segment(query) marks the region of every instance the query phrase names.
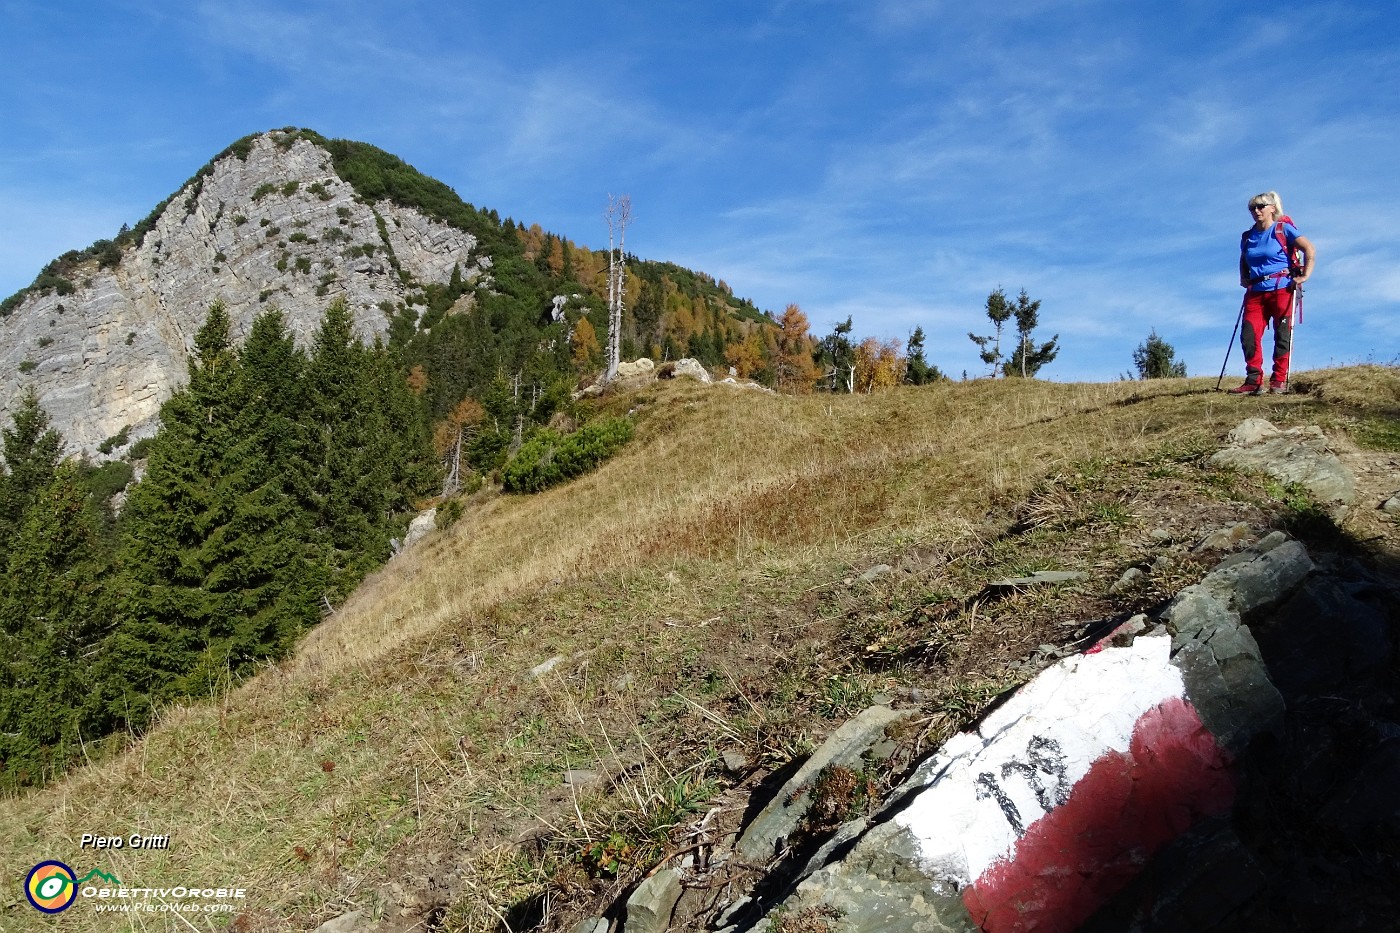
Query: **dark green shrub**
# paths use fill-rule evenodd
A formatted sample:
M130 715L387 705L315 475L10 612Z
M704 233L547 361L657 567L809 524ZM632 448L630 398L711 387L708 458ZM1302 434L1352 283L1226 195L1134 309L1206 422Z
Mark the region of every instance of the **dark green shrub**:
M84 466L81 477L83 484L91 493L96 501L100 503L108 502L112 497L126 488L135 474L131 464L120 460L113 460L96 467Z
M442 502L437 508L435 519L435 527L440 530L446 529L460 519L465 509L465 500L459 496Z
M633 425L625 418L611 418L585 426L572 434L562 435L547 429L542 429L526 442L506 466L502 476L503 487L510 492L537 492L591 471L608 459L633 436Z
M117 434L104 440L98 447L98 451L104 455L119 447L125 446L128 442L130 426L126 426Z

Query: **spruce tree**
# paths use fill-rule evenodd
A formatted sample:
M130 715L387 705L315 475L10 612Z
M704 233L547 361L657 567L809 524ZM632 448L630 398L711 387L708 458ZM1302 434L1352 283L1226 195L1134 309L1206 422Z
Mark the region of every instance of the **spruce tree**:
M1171 378L1186 377L1186 363L1174 360L1175 352L1172 346L1157 335L1154 327L1147 339L1135 349L1132 357L1140 379Z
M91 737L97 730L84 720L91 687L92 657L109 624L103 603L103 582L106 562L101 544L100 518L79 478L76 463L60 464L50 482L36 494L13 537L0 592L0 750L0 787L37 783L63 766L76 754L84 734Z
M1022 288L1014 305L1009 306L1016 319L1018 340L1016 348L1011 357L1003 366L1005 376L1035 377L1041 368L1053 361L1058 354L1058 333L1049 341L1037 347L1031 336L1038 325L1038 312L1041 304L1039 300L1032 301Z
M321 572L327 575L333 595L344 596L369 571L389 556L391 540L406 523L412 500L428 491L436 481L436 464L429 436L406 380L383 350L369 350L353 333L352 320L343 300L328 307L315 338L305 380L305 421L307 432L300 455L299 497L310 517L321 558Z
M1 431L6 472L0 473L0 555L18 528L26 511L38 495L52 480L59 462L63 442L60 433L51 428L48 416L41 406L35 391L31 386L21 396L19 405L12 416L12 426Z
M286 330L282 314L273 309L259 316L239 356L237 373L230 388L234 409L232 439L221 468L222 496L232 503L227 524L216 542L218 558L205 582L206 589L230 594L227 662L237 669L257 659L283 654L295 637L316 621L323 582L313 568L316 563L309 521L298 505L291 476L308 433L299 422L303 405L305 357Z
M1007 300L1003 289L999 286L989 294L985 304L985 312L995 328L993 334L980 336L969 331L968 338L978 346L980 359L990 367L989 375L995 377L1001 365L1003 357L1001 346L1001 337L1006 321L1010 319L1013 309Z
M226 592L208 585L227 557L226 538L236 502L226 476L226 462L236 437L233 391L238 362L229 337L230 322L222 303L215 302L195 340L196 356L189 362L189 382L161 407L161 429L152 442L145 476L132 490L126 503L120 561L122 568L121 624L104 654L100 700L111 720L128 723L126 710L133 710L134 725L143 725L152 702L190 692L182 677L202 665L207 670L220 662L201 657L230 635L232 601Z
M921 327L917 325L906 344L906 365L904 381L912 385L923 385L942 379L943 375L937 366L928 363L925 357L925 336Z

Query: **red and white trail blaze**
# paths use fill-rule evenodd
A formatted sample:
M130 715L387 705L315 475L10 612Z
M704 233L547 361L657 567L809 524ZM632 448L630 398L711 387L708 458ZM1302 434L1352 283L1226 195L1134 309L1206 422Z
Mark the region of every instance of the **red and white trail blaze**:
M1074 930L1138 873L1155 852L1203 818L1227 811L1236 791L1227 756L1187 698L1181 672L1170 663L1170 637L1147 635L1127 647L1112 647L1067 659L1043 672L972 732L958 735L940 752L932 770L934 780L897 819L916 839L924 872L959 892L974 921L989 933Z

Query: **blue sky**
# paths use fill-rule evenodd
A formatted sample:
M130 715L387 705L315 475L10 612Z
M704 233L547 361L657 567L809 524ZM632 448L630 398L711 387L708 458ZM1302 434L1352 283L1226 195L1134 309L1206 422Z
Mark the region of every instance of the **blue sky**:
M1388 200L1400 177L1400 30L1388 4L1004 0L994 4L917 0L761 0L696 2L283 0L0 0L0 297L28 284L47 261L138 221L230 142L248 133L290 125L375 144L450 185L466 200L597 248L605 246L608 194L631 195L630 252L703 270L773 312L797 302L819 336L851 315L856 335L902 339L922 325L930 359L954 377L983 371L967 331L988 332L982 304L995 286L1042 300L1040 338L1059 333L1062 353L1041 375L1058 380L1108 380L1132 369L1132 352L1154 327L1196 374L1218 374L1241 297L1235 267L1249 196L1273 188L1319 251L1319 269L1308 290L1294 369L1370 361L1392 363L1400 353L1400 244Z

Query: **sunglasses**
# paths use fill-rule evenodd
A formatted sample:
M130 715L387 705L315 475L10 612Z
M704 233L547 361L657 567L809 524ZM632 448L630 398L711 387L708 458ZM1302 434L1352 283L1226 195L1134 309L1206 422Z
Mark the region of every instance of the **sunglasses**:
M1256 211L1266 209L1274 206L1270 204L1254 204L1249 206L1249 211Z

